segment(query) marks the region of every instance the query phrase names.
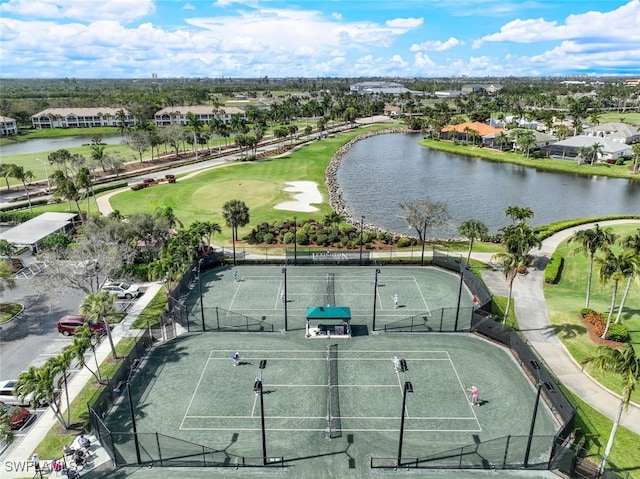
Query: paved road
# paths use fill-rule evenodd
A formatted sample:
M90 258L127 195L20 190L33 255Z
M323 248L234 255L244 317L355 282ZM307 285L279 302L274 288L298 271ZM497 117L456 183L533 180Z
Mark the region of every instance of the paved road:
M536 258L536 268L531 270L526 276L517 276L513 286L513 297L515 301L515 310L522 332L553 372L566 387L598 411L611 419L617 417L619 402L619 396L605 388L589 376L573 358L557 336L550 322L543 291L544 267L552 254L561 242L573 235L575 231L592 228L594 224L587 224L562 231L543 241L541 249L530 251ZM640 405L632 403L622 417L622 425L640 435ZM500 272L485 272L482 277L495 294L506 296L508 293L504 279ZM640 222L631 220L599 221L601 227L615 224L628 223L637 224L640 228Z

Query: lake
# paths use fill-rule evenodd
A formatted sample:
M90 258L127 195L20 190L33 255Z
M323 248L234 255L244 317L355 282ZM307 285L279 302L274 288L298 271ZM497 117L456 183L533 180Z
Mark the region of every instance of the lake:
M493 234L511 221L503 215L508 206L530 207L536 215L527 222L533 226L579 217L640 213L640 181L555 173L504 163L496 163L476 158L464 157L434 150L418 145L421 134L385 134L358 141L344 157L338 170L337 179L349 212L355 219L365 215L365 222L401 234L416 235L399 216L401 202L427 198L446 203L454 225L447 230L427 232L427 237L459 237L457 230L461 223L470 219L481 220Z

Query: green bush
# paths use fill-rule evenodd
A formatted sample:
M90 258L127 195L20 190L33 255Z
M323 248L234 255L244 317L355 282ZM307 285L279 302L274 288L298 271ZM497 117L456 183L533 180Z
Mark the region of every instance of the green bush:
M621 342L628 342L630 338L629 332L624 324L618 323L620 324L611 324L607 333L607 339L612 341Z
M616 160L615 164L618 166L621 166L625 164L625 159L624 157L620 157Z
M273 233L269 232L270 233L265 233L263 236L263 241L268 244L273 244L275 241L275 237Z
M397 246L401 248L411 246L412 242L410 238L406 237L401 237L397 242Z
M563 267L564 263L564 259L558 252L554 252L551 257L545 269L544 274L544 279L545 283L552 284L557 284L560 280Z
M580 313L583 318L587 316L590 313L596 313L596 311L591 308L582 308L580 311Z
M282 242L286 244L294 243L294 239L295 237L293 233L294 232L289 231L284 234L282 238Z

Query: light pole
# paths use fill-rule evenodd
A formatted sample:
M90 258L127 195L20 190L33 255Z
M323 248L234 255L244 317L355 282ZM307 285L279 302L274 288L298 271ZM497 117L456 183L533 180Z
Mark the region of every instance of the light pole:
M284 321L285 331L288 331L288 310L287 289L287 268L282 268L282 272L284 275Z
M454 259L454 262L458 264L459 268L459 275L460 277L458 294L457 303L456 313L454 327L454 332L456 332L458 327L459 314L460 310L461 301L461 297L463 285L463 265L462 260Z
M360 235L360 248L359 263L361 267L362 265L363 245L363 228L365 216L361 216Z
M374 332L376 329L376 310L377 296L378 274L380 273L380 269L376 268L375 273L374 287L373 304L373 317L372 328Z
M261 426L261 433L263 456L263 465L267 465L266 433L265 428L264 406L263 395L263 391L262 372L266 366L267 360L261 360L259 364L260 374L259 378L256 379L254 383L253 389L260 397Z
M202 327L203 333L205 330L205 318L203 304L202 284L201 279L201 269L204 259L200 258L198 262L197 270L198 278L199 293L199 297L201 312L201 317Z
M297 217L295 216L293 217L294 223L294 265L297 265Z
M403 442L404 424L405 420L406 398L408 393L413 393L412 383L408 381L405 381L403 389L403 399L401 417L400 431L398 452L397 463L397 467L401 467L402 450Z
M45 161L38 159L40 158L35 158L38 162L42 163L45 169L45 174L47 181L47 193L51 192L49 176L48 175L47 164Z
M426 230L427 224L426 219L423 225L422 244L421 262L421 266L424 266L424 257L426 238Z
M137 428L135 416L131 391L130 386L130 377L128 377L126 382L128 398L131 419L132 425L134 444L136 453L137 465L141 464L141 460L140 447L137 435Z
M540 378L540 365L534 360L530 360L530 364L537 373L537 378L538 380L536 388L537 388L536 395L532 417L530 427L527 444L525 452L524 463L525 468L529 467L528 466L529 459L532 443L539 404L541 391L542 386L545 385L550 392L554 392L555 388L549 383L543 383Z

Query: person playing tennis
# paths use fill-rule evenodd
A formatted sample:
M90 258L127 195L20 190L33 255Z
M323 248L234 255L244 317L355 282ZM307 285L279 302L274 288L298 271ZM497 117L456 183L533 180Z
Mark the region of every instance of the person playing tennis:
M237 366L239 365L240 357L239 353L237 352L235 352L232 356L232 360L233 366Z
M480 405L479 396L478 390L476 386L472 386L471 388L467 388L470 392L470 396L472 405Z

